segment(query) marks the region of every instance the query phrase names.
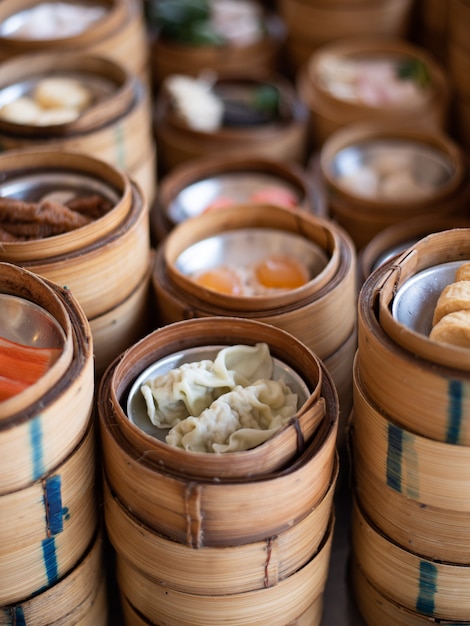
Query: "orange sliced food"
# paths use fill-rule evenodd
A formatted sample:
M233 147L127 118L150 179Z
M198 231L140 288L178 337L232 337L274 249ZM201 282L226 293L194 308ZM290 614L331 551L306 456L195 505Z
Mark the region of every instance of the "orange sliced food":
M60 348L45 348L28 346L0 337L0 376L4 378L30 385L36 382L44 375L57 358L60 352Z

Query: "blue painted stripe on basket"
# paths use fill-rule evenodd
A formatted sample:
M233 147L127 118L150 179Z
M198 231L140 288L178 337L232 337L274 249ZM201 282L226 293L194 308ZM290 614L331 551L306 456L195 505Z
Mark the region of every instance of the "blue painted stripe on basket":
M58 579L58 567L56 551L55 539L54 537L50 537L42 540L43 560L44 564L48 581L48 585L54 584Z
M446 437L447 443L456 444L459 442L460 430L463 414L462 416L462 409L463 389L461 381L451 380L448 386L449 411L448 416L448 427Z
M43 437L41 419L40 414L30 421L29 426L29 434L32 460L33 480L37 480L45 474L43 451Z
M53 536L62 532L63 530L63 512L61 492L61 475L56 475L47 479L44 486L44 495L46 510L48 532L48 536Z
M418 596L416 604L416 609L419 613L430 616L434 616L435 605L434 598L437 591L437 583L438 571L435 565L427 561L421 561L419 568L419 579Z
M393 424L388 424L388 431L387 452L386 469L386 475L387 485L401 494L402 488L402 466L403 444L403 430Z
M26 622L24 614L23 607L21 606L16 606L14 610L14 614L13 618L14 620L13 624L16 626L26 626Z

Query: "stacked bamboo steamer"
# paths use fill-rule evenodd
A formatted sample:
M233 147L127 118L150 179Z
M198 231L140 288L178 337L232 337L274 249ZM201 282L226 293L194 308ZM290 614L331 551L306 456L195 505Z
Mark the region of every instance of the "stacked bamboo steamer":
M287 162L275 158L236 156L227 155L223 158L208 156L186 162L175 168L160 180L156 201L152 207L150 215L152 234L155 241L160 242L178 224L190 218L219 207L248 202L263 198L290 207L298 206L314 213L318 212L318 201L316 191L311 184L305 170L299 163Z
M391 127L407 125L414 129L433 130L444 130L448 125L448 114L451 96L450 83L442 67L427 50L406 40L397 38L380 38L372 35L364 38L349 37L326 44L313 53L299 69L296 76L298 92L309 109L310 133L312 144L320 148L330 136L342 127L358 123L380 123ZM383 67L379 70L386 78L378 89L372 81L374 74L368 74L374 63L390 64L389 68ZM404 77L396 80L402 71ZM366 87L368 80L371 86Z
M429 50L438 61L445 67L447 66L448 42L448 27L449 13L452 3L442 2L439 0L420 0L416 4L416 22L415 26L416 36L422 46Z
M470 47L469 39L470 31L470 3L466 0L458 0L449 5L448 14L448 22L447 63L454 87L455 94L456 134L463 145L468 149L470 148Z
M358 349L354 367L354 404L352 424L352 441L355 502L352 520L352 545L355 574L353 581L357 602L368 624L425 624L435 620L444 623L467 623L470 618L468 586L470 555L468 465L470 461L468 424L465 418L468 413L469 362L467 349L430 340L428 336L436 302L443 288L454 281L455 269L470 258L469 228L455 228L426 236L390 262L376 269L364 283L359 300Z
M328 569L333 519L332 499L338 469L335 448L339 406L334 385L327 371L315 355L289 333L262 323L242 318L217 318L187 320L161 327L130 348L110 366L101 381L97 399L104 463L106 528L117 557L117 577L126 623L218 625L229 616L233 624L321 624L322 596ZM273 357L302 377L309 390L291 425L277 432L275 446L268 441L254 449L224 454L190 452L173 447L146 431L125 408L130 387L143 372L176 353L212 346L252 345L266 341Z
M52 53L56 55L69 52L79 54L88 54L108 57L138 76L145 84L149 83L148 53L148 41L141 0L98 0L92 3L58 3L51 8L48 3L35 0L5 0L0 6L0 61L21 55L30 54Z
M413 0L355 0L351 1L337 0L277 0L278 10L287 27L286 48L292 68L296 71L322 46L351 37L362 40L372 36L383 38L406 38L410 31L413 6Z
M221 209L189 219L175 227L157 248L152 271L152 283L156 301L156 313L163 324L195 317L220 316L237 316L268 323L285 330L304 343L322 360L332 376L339 394L341 418L338 443L342 444L345 424L352 402L352 363L356 347L356 256L353 244L344 230L329 220L312 214L302 209L290 209L273 205L245 204ZM239 247L227 244L238 253L238 264L248 263L248 256L269 254L269 239L250 243L250 232L256 237L257 229L267 229L276 235L298 237L302 245L315 247L325 259L316 267L314 276L303 286L280 295L268 295L255 297L218 293L194 282L190 275L189 268L181 269L178 260L183 253L199 243L212 238L237 236L237 232L245 231ZM209 266L214 263L210 248L199 253ZM290 251L295 252L295 242Z
M105 162L81 153L23 149L6 151L0 158L3 175L2 196L34 202L52 191L81 196L97 195L106 199L112 208L103 215L74 230L45 238L3 242L0 254L0 260L17 264L70 290L81 306L90 323L94 340L96 374L99 376L112 359L146 332L151 264L147 202L137 185L131 181L126 173Z
M1 453L0 514L0 624L21 623L31 625L61 624L73 615L77 623L105 626L107 618L107 604L96 493L95 428L92 416L94 395L93 344L89 324L79 305L69 292L15 265L0 262L0 292L10 317L3 316L2 332L7 340L29 339L26 345L59 348L59 355L46 372L23 391L4 400L0 405L0 447ZM48 329L43 331L43 317ZM52 332L57 333L57 343Z
M467 157L459 144L445 133L437 130L424 130L370 123L349 125L333 133L324 144L319 155L319 174L325 189L326 210L350 235L359 251L369 244L374 237L391 225L398 224L413 218L438 219L464 218L469 199L470 183Z
M34 53L2 62L2 77L0 81L0 143L3 150L40 147L71 152L81 152L110 163L126 171L139 185L147 197L149 202L153 201L156 191L156 148L152 133L152 107L148 90L139 78L112 59L70 53L58 56L54 53ZM61 112L69 103L78 106L79 114L70 120L54 119L53 115L56 108ZM21 114L21 97L38 107L38 121L27 112L25 118ZM46 126L40 119L42 114L52 116Z

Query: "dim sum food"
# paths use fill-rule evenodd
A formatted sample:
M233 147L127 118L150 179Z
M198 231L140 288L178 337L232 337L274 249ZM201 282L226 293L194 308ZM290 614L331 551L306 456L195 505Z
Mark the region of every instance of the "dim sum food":
M456 281L446 286L442 291L439 297L435 308L432 322L433 326L439 322L441 318L450 313L461 310L470 309L470 281Z
M239 345L222 348L217 354L214 360L208 359L183 364L144 383L140 388L146 403L148 416L152 423L160 428L168 429L165 443L194 452L232 452L250 449L265 441L294 416L297 410L298 397L283 380L273 380L273 361L267 344L258 342L255 346Z
M466 262L459 266L455 272L455 281L445 286L442 290L439 296L434 310L432 322L432 328L428 338L436 341L461 347L470 348L470 263Z
M432 329L430 334L430 338L437 341L461 347L470 348L470 309L454 311L443 316Z

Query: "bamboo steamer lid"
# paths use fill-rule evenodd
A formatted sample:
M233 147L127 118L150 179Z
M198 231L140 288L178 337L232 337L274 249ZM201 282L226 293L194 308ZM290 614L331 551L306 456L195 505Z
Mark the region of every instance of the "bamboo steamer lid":
M278 10L287 27L287 37L286 46L292 66L297 68L307 61L311 54L324 45L351 37L363 39L372 36L405 38L409 32L412 6L411 0L382 0L378 2L369 0L347 1L303 0L278 0Z
M376 36L365 38L348 38L326 44L313 53L305 64L298 70L297 77L298 90L309 111L312 140L320 146L336 131L351 124L377 122L393 127L408 126L413 129L432 130L443 130L447 127L450 101L450 85L442 67L426 50L402 39L389 38L381 39ZM363 62L378 62L385 61L398 64L403 61L418 64L426 70L428 84L421 89L419 98L402 97L396 101L389 97L389 101L374 101L373 94L364 96L356 94L340 95L348 84L348 74L342 76L341 63L346 67ZM336 85L331 78L336 76ZM338 70L332 70L339 64Z
M228 454L195 453L170 446L157 435L146 431L139 420L148 420L145 404L136 402L141 394L139 385L144 380L146 370L150 379L165 370L154 369L154 365L181 351L182 341L178 335L186 326L180 325L163 327L129 348L119 361L115 363L106 371L103 396L111 402L114 422L136 452L154 458L162 468L188 476L218 480L226 478L252 478L275 471L287 465L308 446L325 417L325 401L320 395L322 380L322 373L319 360L299 342L296 347L298 354L295 370L309 390L305 399L299 397L299 406L292 420L266 441L254 448ZM293 386L288 371L289 353L293 347L294 338L278 331L274 333L266 333L266 339L281 360L286 383ZM201 320L187 327L188 342L187 349L208 345L207 339L201 344L200 337L214 327L205 320ZM253 344L260 340L258 333L266 329L255 324L252 331L248 325L244 332L245 340ZM127 412L121 408L127 397ZM133 385L130 392L126 394L129 384ZM219 324L231 325L219 320ZM237 343L233 334L232 343ZM190 359L200 360L196 356ZM228 337L222 342L227 343Z
M227 155L223 158L208 156L188 161L175 168L161 179L155 204L151 209L151 228L155 241L159 242L179 223L200 214L218 202L240 204L262 194L270 194L279 189L279 200L289 206L298 206L317 213L315 193L301 164L268 157L252 157Z
M35 624L35 626L45 626L68 623L73 619L75 623L85 626L106 626L108 613L106 590L106 583L102 557L102 536L97 532L83 551L83 557L80 562L55 584L36 595L11 605L0 608L0 626L9 626L19 620L26 624Z
M0 519L1 536L0 547L0 604L4 606L16 603L53 585L81 560L97 529L97 503L95 499L95 432L91 426L76 449L58 466L47 475L23 489L0 496L1 509L6 513Z
M98 409L103 446L105 472L111 488L126 507L131 509L140 520L171 539L193 546L212 545L236 545L241 542L257 541L282 531L306 515L324 496L331 482L334 470L338 411L336 391L328 373L322 369L322 396L325 400L326 415L315 437L300 455L291 461L285 468L262 476L219 480L186 476L182 473L171 472L162 467L156 454L143 455L132 446L116 423L111 406L99 399L108 397L105 376L101 381L98 400ZM191 320L163 328L155 332L178 335L181 346L192 345L209 335L213 342L243 343L246 329L258 330L256 342L262 336L272 338L268 343L274 346L275 338L286 335L272 327L242 319ZM190 337L204 328L210 328L209 332ZM155 480L159 481L159 491L151 490ZM280 501L279 496L282 491L290 495ZM270 508L269 520L265 519L264 512ZM243 523L236 522L243 510ZM272 350L275 357L281 348ZM293 363L286 354L286 363Z
M195 549L181 543L175 542L154 531L133 516L105 484L105 520L108 535L116 553L147 578L155 578L164 582L168 588L190 594L220 596L257 590L277 585L303 566L314 556L323 540L331 519L332 503L336 482L335 478L320 504L316 507L302 520L278 535L258 542L241 544L229 547L207 547Z
M126 295L130 295L146 274L150 260L150 248L148 222L148 206L140 190L123 171L100 160L84 154L44 150L10 150L0 157L2 169L14 181L22 171L27 182L31 171L34 175L46 168L55 179L55 184L60 190L67 175L78 179L75 189L95 189L113 202L113 208L101 217L78 229L62 234L35 240L3 243L0 255L1 260L18 264L54 282L71 290L89 319L102 315L121 302ZM118 267L119 271L111 270Z
M404 251L410 246L431 233L462 227L469 228L470 222L464 217L450 216L441 218L427 219L423 221L422 217L409 219L392 225L379 232L361 251L358 257L361 283L378 267Z
M98 19L91 19L77 25L73 32L65 30L66 36L61 32L50 30L37 37L36 32L31 33L31 28L37 28L37 23L33 26L28 26L28 20L35 19L31 12L39 3L32 0L7 0L1 4L0 21L3 25L0 35L0 58L4 61L12 57L31 53L35 54L47 52L58 53L66 52L94 54L111 58L139 76L144 80L148 80L148 46L142 4L133 0L98 0L91 6L96 10L103 9L103 15ZM8 20L13 20L25 30L24 35L8 26ZM48 16L42 15L41 27L44 31L44 21Z
M263 33L260 39L252 42L228 42L223 45L200 45L182 44L165 39L157 33L152 33L151 22L149 23L150 35L150 65L154 82L158 89L166 78L174 74L185 74L196 77L206 70L211 69L219 75L227 76L231 74L249 73L255 76L268 74L277 70L282 45L285 39L285 28L283 22L276 13L264 9L262 17Z
M355 559L365 575L376 589L391 600L409 610L438 619L460 621L468 621L469 611L468 600L469 596L469 568L465 565L429 560L393 542L381 532L367 519L355 501L352 513L352 543Z
M235 156L270 158L274 155L281 160L302 163L305 157L307 145L307 110L299 98L295 88L291 81L277 74L260 77L253 77L248 74L216 77L214 85L220 89L230 87L240 90L269 85L279 92L283 114L282 119L265 124L256 124L248 126L223 126L213 131L206 131L191 127L175 114L168 93L162 88L157 94L154 107L154 131L159 152L159 163L162 176L182 163L205 156L224 157L228 154Z
M307 564L275 586L256 590L219 596L211 595L197 595L169 589L155 578L148 578L118 555L117 562L117 577L120 588L127 601L148 619L155 623L164 623L169 620L176 626L183 626L189 623L200 625L220 624L228 615L233 624L242 625L249 623L255 623L267 626L283 626L293 622L310 608L313 600L322 595L326 582L331 548L332 526L330 526L318 551Z
M452 219L464 214L470 193L467 158L461 148L449 135L436 131L425 131L403 127L390 128L382 124L354 124L335 132L323 145L320 155L320 175L324 182L328 213L346 230L353 240L358 250L362 250L376 236L388 227L413 218L440 219ZM363 180L362 189L357 181L353 188L349 183L355 175L356 181ZM405 170L403 163L409 163L409 168ZM427 170L427 178L422 177ZM404 195L402 189L409 190Z
M72 346L72 358L59 380L32 397L27 405L7 402L3 403L0 424L0 445L2 452L0 459L0 493L5 494L22 488L46 475L64 459L76 446L83 436L90 422L93 403L94 385L93 374L93 344L89 324L83 312L68 290L63 289L19 267L0 262L0 281L2 292L21 296L45 305L50 301L50 311L54 311L53 305L55 298L59 298L70 321L70 331Z
M45 78L72 79L77 80L91 100L74 120L46 126L0 118L0 141L4 150L45 148L49 150L83 153L107 162L127 172L138 182L142 181L145 185L143 189L151 202L155 189L156 169L153 154L155 147L152 132L152 109L148 88L139 78L117 62L109 58L69 52L58 57L56 53L27 54L5 61L0 84L0 106L13 106L19 97L26 97L35 102L35 88L40 89ZM153 168L151 180L147 180L146 166Z
M387 265L377 269L365 282L360 293L358 315L358 368L362 382L371 399L403 427L420 435L443 442L465 445L470 441L466 422L463 418L467 411L468 359L467 351L461 348L429 341L423 326L416 331L403 321L399 321L388 309L397 294L408 293L400 290L407 279L428 268L432 270L441 264L454 261L463 262L468 256L468 229L460 228L429 235L403 253L391 266ZM411 320L417 320L418 305L423 313L432 314L433 306L428 307L425 303L430 301L429 295L423 299L416 298L415 303L410 309Z

